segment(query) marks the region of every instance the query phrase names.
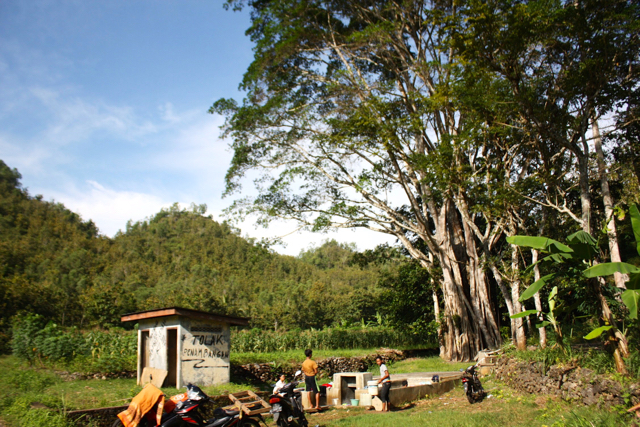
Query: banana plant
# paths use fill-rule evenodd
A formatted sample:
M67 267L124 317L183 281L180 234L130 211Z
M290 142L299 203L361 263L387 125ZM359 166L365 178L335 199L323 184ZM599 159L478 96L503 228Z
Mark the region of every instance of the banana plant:
M564 351L564 344L562 330L556 316L557 316L556 309L558 305L558 287L554 286L548 297L549 313L542 313L535 310L528 310L509 316L512 318L520 318L535 314L535 315L543 317L544 320L537 324L536 323L536 328L545 327L551 325L556 336L556 344L560 346ZM525 301L522 298L521 301Z
M638 319L638 305L640 298L640 268L628 263L620 262L610 262L595 265L587 269L583 272L584 276L589 278L607 276L612 275L616 272L629 275L629 279L625 284L627 289L621 293L621 298L623 302L627 307L629 311L629 317L632 319ZM640 257L640 212L635 204L630 207L630 212L632 227L636 243L636 249Z
M622 300L629 310L629 317L637 320L640 295L640 268L624 262L612 262L593 265L592 261L597 252L597 243L591 235L583 231L579 231L569 236L566 245L555 240L541 236L515 236L507 237L507 241L512 244L536 249L546 255L536 263L546 263L550 262L558 264L570 261L581 261L591 266L580 272L586 278L591 278L612 275L617 272L629 275L630 279L626 283L627 288L621 295ZM543 315L548 319L537 326L541 327L551 324L559 338L563 337L555 315L556 304L555 299L549 302L549 313L540 313L536 310L528 310L511 316L512 318L523 317L533 314ZM527 288L522 294L519 301L524 301L534 296L546 284L554 280L560 273L553 273L542 277ZM640 255L640 213L636 205L632 205L630 209L631 221L639 255ZM594 329L583 338L588 339L593 339L598 337L603 333L610 330L614 327L608 324ZM557 287L554 287L549 297L557 298ZM531 270L535 263L526 269Z

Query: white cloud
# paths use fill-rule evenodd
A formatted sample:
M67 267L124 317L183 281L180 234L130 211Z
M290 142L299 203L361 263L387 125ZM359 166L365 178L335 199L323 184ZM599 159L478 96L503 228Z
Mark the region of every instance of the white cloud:
M142 114L143 107L129 105L125 102L110 103L84 92L81 87L66 80L68 71L77 65L60 55L28 49L12 41L0 48L0 156L11 168L18 168L31 194L42 194L46 200L55 199L87 220L92 219L103 234L110 236L125 228L127 220L140 221L177 202L186 207L191 203L206 203L216 220L221 220L220 213L232 200L221 200L224 185L224 177L232 157L226 142L218 138L223 117L206 113L205 108L179 109L169 100L149 109L152 114ZM254 228L252 220L240 225L244 235L260 238L281 237L288 247L273 247L280 253L294 255L326 239L335 239L342 242L355 242L360 249L371 248L380 243L394 241L385 235L365 230L340 230L334 233L322 234L291 232L296 229L295 223L274 222L268 229ZM115 156L106 158L109 150L115 150Z
M268 239L272 239L279 236L283 242L287 246L275 245L271 248L279 253L288 255L297 256L302 250L306 250L313 246L319 246L323 241L333 239L342 243L355 243L358 250L372 249L377 246L384 243L393 244L396 239L392 236L362 228L354 229L339 229L325 233L316 233L305 231L298 231L294 222L273 221L267 229L261 227L256 229L251 220L248 220L238 226L242 231L243 237L252 237L259 240L263 238Z
M99 229L101 233L111 237L126 226L127 221L131 220L135 223L160 211L161 208L170 206L172 203L152 194L147 194L131 191L118 191L108 188L94 181L88 181L82 188L61 192L56 192L52 194L57 201L62 203L69 209L81 215L84 220L92 219Z

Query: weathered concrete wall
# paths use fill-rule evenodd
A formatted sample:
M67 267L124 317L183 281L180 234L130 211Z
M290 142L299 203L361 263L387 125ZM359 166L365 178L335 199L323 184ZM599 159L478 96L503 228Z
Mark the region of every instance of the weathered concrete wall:
M179 346L181 373L181 385L190 383L201 385L210 385L230 382L230 329L228 325L209 321L190 319L184 319L180 333Z
M167 329L176 328L178 340L177 345L178 358L177 363L176 385L178 389L189 383L205 386L230 382L230 330L229 325L212 321L193 319L175 316L140 322L139 338L142 336L142 331L149 331L147 350L149 354L149 366L158 369L169 370L167 354ZM138 381L142 373L138 372ZM139 349L143 348L139 344ZM139 353L139 358L143 357Z
M141 339L143 331L149 331L149 337L146 350L149 355L149 366L157 369L168 370L167 349L167 328L178 328L178 333L180 333L180 321L177 316L164 318L145 320L141 320L139 324L138 341L138 362L144 356L140 353L142 350ZM142 373L138 369L138 383ZM137 365L140 366L140 361Z
M428 395L440 395L450 391L456 386L460 384L460 380L456 379L457 380L449 380L437 383L412 386L402 387L394 387L393 385L389 392L389 399L392 405L398 406L404 403L423 398Z

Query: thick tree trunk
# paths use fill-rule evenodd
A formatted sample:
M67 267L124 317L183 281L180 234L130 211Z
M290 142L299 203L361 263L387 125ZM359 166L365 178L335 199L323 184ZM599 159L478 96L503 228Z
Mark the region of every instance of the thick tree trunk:
M487 280L481 268L473 237L465 228L452 201L445 201L437 225L436 237L439 243L437 255L443 272L443 280L442 287L444 299L444 313L441 324L443 344L440 356L449 361L471 361L480 350L497 348L501 344L499 331L490 298Z
M544 349L547 345L547 340L546 329L543 325L543 327L538 328L540 348ZM542 312L542 306L539 291L534 296L535 307L538 312ZM539 280L541 277L539 267L538 265L534 265L533 269L534 273L534 282ZM532 252L532 264L535 264L538 260L539 252L535 248Z
M611 195L608 182L608 178L598 123L596 120L592 120L592 126L594 139L594 143L597 159L599 176L603 197L605 215L608 220L607 229L607 234L610 252L610 257L612 262L621 262L620 254L617 236L616 226L613 213L613 198ZM614 280L617 288L625 290L626 288L625 282L628 281L628 276L615 271Z

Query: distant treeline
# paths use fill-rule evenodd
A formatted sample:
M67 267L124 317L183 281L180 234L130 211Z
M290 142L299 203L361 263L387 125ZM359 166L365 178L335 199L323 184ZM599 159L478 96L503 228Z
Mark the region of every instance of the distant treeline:
M32 313L63 327L74 326L83 329L123 326L119 318L123 313L175 306L251 318L251 327L282 331L357 324L399 322L406 326L414 323L419 330L430 323L424 311L430 312L430 295L423 302L406 299L406 304L418 305L418 310L404 308L402 294L393 288L400 269L418 268L395 248L384 247L362 253L356 251L355 246L328 241L320 247L309 249L296 257L280 255L255 242L241 237L238 231L226 223L220 223L205 215L206 207L193 205L189 210L174 205L143 221L127 223L125 231L110 238L101 235L93 222L84 220L59 203L44 201L42 196L32 196L21 185L19 172L0 161L0 351L8 352L12 317Z

